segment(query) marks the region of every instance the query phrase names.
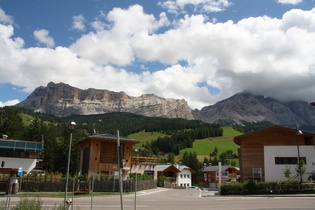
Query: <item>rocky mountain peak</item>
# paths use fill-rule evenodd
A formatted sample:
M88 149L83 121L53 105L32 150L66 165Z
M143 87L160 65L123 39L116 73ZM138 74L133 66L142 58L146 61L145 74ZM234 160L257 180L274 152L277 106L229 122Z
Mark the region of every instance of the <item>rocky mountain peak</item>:
M311 106L306 102L301 101L287 102L282 102L273 98L267 97L260 95L255 95L248 92L242 92L234 95L211 106L204 107L200 111L194 110L193 114L195 118L208 122L222 122L236 124L241 124L244 122L259 122L266 121L281 125L291 125L295 124L306 125L315 125L315 108Z
M125 92L115 92L107 90L96 89L90 88L86 90L79 89L63 83L57 83L49 82L46 88L41 86L35 89L31 95L27 99L16 105L16 106L38 111L43 113L50 114L57 116L80 115L102 114L114 112L127 112L145 116L158 117L176 118L193 119L192 111L185 100L173 99L167 99L159 97L153 94L147 94L137 97L128 96Z
M45 87L37 87L34 91L27 99L17 105L17 106L57 116L80 115L102 114L114 112L127 112L145 116L173 118L196 119L211 123L238 124L242 124L245 122L257 122L268 121L274 124L283 125L315 125L315 108L304 101L283 102L272 98L253 94L248 91L236 94L211 106L207 106L199 110L192 110L184 99L166 99L153 94L144 94L138 97L129 96L124 92L116 92L91 88L84 90L62 83L55 83L51 82Z

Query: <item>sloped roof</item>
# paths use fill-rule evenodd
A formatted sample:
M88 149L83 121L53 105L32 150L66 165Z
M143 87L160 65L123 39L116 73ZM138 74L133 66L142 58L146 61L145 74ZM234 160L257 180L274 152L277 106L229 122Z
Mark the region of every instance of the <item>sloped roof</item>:
M172 164L169 163L165 164L158 164L157 167L157 171L163 172L171 169L175 170L176 172L180 172L184 170L185 169L189 170L192 172L190 173L195 173L195 171L189 167L184 165L178 164Z
M111 141L116 142L118 137L116 136L118 135L107 134L107 133L105 134L96 134L89 136L86 138L78 142L77 144L79 144L85 141L90 140L96 139L100 140ZM119 138L120 142L130 142L134 144L139 143L140 141L133 139L131 139L123 137L120 136Z
M284 132L288 132L292 133L292 136L295 135L297 130L295 129L290 128L277 125L275 125L267 128L252 132L241 135L234 137L234 142L239 145L240 145L240 141L245 137L249 137L254 136L261 135L262 133L274 131L278 131L280 130ZM315 135L314 133L310 133L308 132L302 131L304 136L306 135L315 137Z
M204 172L219 171L219 166L208 166L206 167L201 171ZM228 169L229 168L233 168L237 170L240 170L240 168L235 166L223 165L222 167L221 165L221 170L224 171Z

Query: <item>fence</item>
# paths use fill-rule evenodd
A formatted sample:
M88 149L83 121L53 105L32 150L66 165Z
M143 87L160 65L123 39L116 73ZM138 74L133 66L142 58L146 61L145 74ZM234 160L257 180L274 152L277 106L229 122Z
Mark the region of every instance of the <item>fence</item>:
M32 177L32 178L25 177L18 179L19 187L19 191L30 192L65 192L66 178L36 178ZM119 187L119 181L115 179L103 179L98 177L96 178L91 178L88 180L82 180L73 178L69 180L68 185L69 192L73 191L74 192L91 192L89 191L98 192L119 192L120 188ZM136 180L127 180L123 181L123 192L133 192L136 188L138 191L156 188L158 183L154 180L141 180L134 181ZM9 183L9 179L4 187L4 188L8 189ZM2 190L7 192L7 190L0 189Z

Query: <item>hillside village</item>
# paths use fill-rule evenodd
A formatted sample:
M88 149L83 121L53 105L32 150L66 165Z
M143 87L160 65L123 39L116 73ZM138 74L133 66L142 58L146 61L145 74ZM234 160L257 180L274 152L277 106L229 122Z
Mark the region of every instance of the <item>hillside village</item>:
M140 177L154 181L159 186L175 188L188 188L194 186L207 189L216 189L223 183L232 183L245 182L249 180L265 181L275 181L296 180L301 182L307 182L313 179L315 171L314 147L315 143L313 133L276 125L261 127L255 131L247 133L241 133L230 127L222 127L217 124L202 123L201 121L159 118L150 118L120 113L116 114L91 116L76 116L64 118L57 118L18 108L7 108L1 112L1 129L2 135L0 148L2 160L2 166L0 172L18 180L22 177L31 177L35 174L48 174L61 172L61 179L66 173L67 165L65 164L68 156L71 152L71 165L68 164L69 176L104 177L117 177L117 172L122 170L122 179L126 181L133 178L135 174ZM102 123L107 120L109 122L106 127L113 133L99 133L95 122ZM134 121L141 121L148 127L132 127ZM69 131L67 122L76 120L75 128ZM126 137L117 135L118 127L124 128ZM17 193L17 184L12 186L12 192ZM71 138L72 147L69 154L69 138ZM114 126L116 119L124 120ZM7 185L2 185L2 190L6 190ZM186 144L180 144L183 140ZM118 147L118 138L120 142ZM129 129L129 133L125 131Z

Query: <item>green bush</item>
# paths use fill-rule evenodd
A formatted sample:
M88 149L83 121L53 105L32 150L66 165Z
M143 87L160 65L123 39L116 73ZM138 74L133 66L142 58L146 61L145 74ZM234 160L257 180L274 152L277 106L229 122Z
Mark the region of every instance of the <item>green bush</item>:
M242 189L246 194L250 194L258 191L257 181L255 180L249 180L245 182L244 181Z
M160 176L158 177L157 186L160 187L164 187L164 181L171 182L169 178L164 176Z
M221 195L236 195L263 194L275 194L286 193L284 194L293 193L315 193L315 186L311 183L303 183L303 185L300 185L298 181L294 180L279 182L258 182L254 180L250 180L242 183L225 183L221 185L220 192Z

